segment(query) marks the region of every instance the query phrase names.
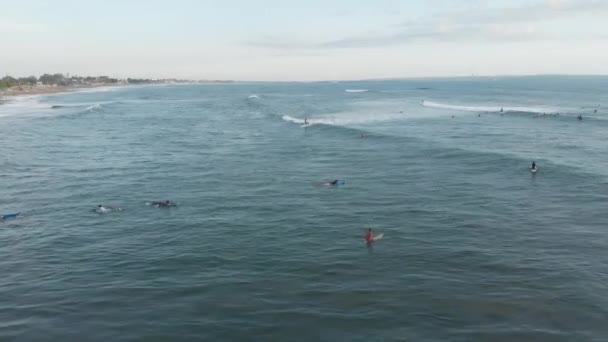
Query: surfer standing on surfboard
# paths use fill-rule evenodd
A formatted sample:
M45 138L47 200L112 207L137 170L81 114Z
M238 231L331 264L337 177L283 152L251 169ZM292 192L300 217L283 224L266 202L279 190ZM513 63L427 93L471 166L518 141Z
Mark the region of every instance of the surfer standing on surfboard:
M368 228L368 232L366 233L365 240L366 242L370 243L374 241L374 235L371 228Z

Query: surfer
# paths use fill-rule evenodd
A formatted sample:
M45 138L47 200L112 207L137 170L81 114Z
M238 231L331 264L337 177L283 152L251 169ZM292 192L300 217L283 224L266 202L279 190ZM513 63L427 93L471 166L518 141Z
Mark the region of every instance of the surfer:
M165 200L167 201L158 201L152 202L152 205L159 207L167 207L174 206L175 204L169 200Z
M337 178L336 180L335 180L331 182L330 181L330 185L337 185L339 181Z
M579 121L583 119L582 117L583 116L579 114L577 117L577 118Z
M501 108L500 110L501 114L503 112L503 108Z
M99 213L106 213L112 211L123 211L123 209L119 207L114 207L104 206L100 204L97 208L96 211Z
M304 123L305 125L308 124L307 118L305 116Z
M365 241L368 243L370 243L374 241L374 235L372 231L372 228L368 228L368 230L365 236Z
M597 113L597 108L596 110L595 108L593 113Z
M531 167L532 170L536 169L536 165L535 161L533 161Z

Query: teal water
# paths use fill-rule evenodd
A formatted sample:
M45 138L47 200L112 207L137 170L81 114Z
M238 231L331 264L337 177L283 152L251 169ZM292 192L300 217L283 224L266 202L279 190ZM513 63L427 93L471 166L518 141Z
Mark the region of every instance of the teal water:
M608 230L608 77L524 77L320 83L189 85L95 89L88 92L18 99L0 106L1 183L0 212L23 212L20 217L0 223L0 340L31 341L254 341L605 341L608 337ZM372 227L385 238L369 248L363 242L364 227ZM145 201L166 199L179 203L174 209L146 206ZM119 206L126 210L100 215L92 210L99 204ZM347 181L343 187L323 187L318 183L339 178ZM533 159L540 167L535 176L527 168ZM302 128L304 116L312 125Z

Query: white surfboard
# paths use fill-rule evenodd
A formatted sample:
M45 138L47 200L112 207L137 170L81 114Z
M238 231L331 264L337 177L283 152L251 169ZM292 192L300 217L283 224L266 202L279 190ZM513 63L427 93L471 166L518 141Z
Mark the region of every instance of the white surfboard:
M385 234L381 233L377 235L375 235L372 239L372 241L370 241L364 240L364 243L368 243L375 242L382 239L384 235Z
M536 173L538 170L538 168L534 168L530 169L531 173Z

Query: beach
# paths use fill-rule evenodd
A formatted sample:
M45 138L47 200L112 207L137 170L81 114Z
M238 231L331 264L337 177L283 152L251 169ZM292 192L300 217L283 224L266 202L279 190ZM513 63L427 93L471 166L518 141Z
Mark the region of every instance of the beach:
M96 83L98 84L93 84L70 86L48 85L37 85L33 86L29 85L16 86L8 88L0 89L0 104L7 101L12 98L19 96L42 95L65 93L94 88L98 87L119 86L124 86L124 84L106 83Z

